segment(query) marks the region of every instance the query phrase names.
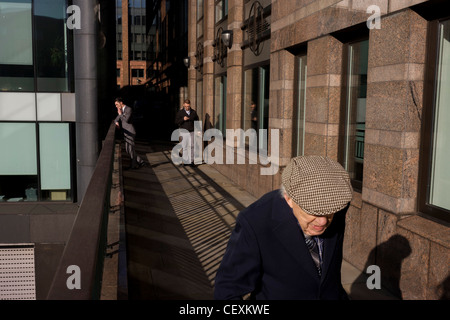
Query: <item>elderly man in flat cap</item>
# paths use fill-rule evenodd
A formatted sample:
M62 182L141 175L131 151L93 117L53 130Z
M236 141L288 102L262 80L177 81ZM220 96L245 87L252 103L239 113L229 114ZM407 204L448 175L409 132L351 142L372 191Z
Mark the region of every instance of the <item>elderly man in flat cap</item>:
M237 218L235 228L232 233L224 256L215 279L214 299L241 299L249 294L251 299L286 300L309 300L313 299L328 300L349 299L341 284L342 249L345 225L345 215L352 197L352 188L348 174L339 163L321 156L300 156L292 159L282 174L282 190L276 190L268 193L240 213Z

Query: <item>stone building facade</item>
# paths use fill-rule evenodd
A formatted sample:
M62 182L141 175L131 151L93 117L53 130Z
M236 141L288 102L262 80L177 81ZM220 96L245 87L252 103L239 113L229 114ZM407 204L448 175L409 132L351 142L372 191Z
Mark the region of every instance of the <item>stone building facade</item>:
M225 133L227 129L251 129L251 100L257 104L255 129L268 129L270 150L273 129L277 129L279 142L279 171L272 175L261 175L262 161L250 165L251 150L245 150L245 164L237 164L238 154L233 164L214 164L218 170L255 196L259 196L280 186L280 174L292 156L316 154L329 157L339 161L350 173L354 188L354 195L347 217L344 258L364 273L369 265L379 265L383 285L402 299L441 299L449 296L450 266L450 205L445 195L450 185L450 164L444 160L450 147L442 127L450 123L449 96L439 89L448 83L450 57L449 50L450 28L447 4L443 1L405 0L303 0L299 1L269 0L189 0L188 90L192 105L200 113L204 128L215 127ZM225 150L237 152L237 141L224 140ZM224 43L223 34L232 34L231 43Z

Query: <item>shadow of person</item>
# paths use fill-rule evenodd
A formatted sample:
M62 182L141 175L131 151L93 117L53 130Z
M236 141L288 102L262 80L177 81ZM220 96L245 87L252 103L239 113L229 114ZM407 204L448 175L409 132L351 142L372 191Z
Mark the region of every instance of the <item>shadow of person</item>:
M439 300L450 300L450 274L438 287L438 289L441 293Z
M394 235L386 241L372 249L369 255L363 271L353 283L350 290L350 298L354 300L364 300L368 299L381 300L402 299L402 293L400 287L401 271L402 261L411 254L411 248L408 240L404 237L400 235ZM371 273L366 273L370 265L378 266L380 271L380 283L383 290L377 288L369 289L366 283L372 280L367 277L371 277Z
M211 121L211 117L208 112L207 114L206 112L204 120L203 132L205 133L207 130L211 129L215 128L214 127ZM210 142L211 141L203 141L203 150L207 148L207 147ZM203 161L207 161L207 159L203 159Z
M213 126L211 122L211 118L209 114L210 113L206 113L205 115L204 126L204 131L206 131L211 128L213 128Z

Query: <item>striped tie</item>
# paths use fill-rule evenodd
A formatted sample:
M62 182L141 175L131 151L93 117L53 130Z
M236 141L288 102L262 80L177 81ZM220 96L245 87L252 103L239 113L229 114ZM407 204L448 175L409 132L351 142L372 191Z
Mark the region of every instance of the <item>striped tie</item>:
M323 240L317 237L313 237L306 235L305 236L305 242L311 254L313 260L316 265L318 272L319 276L321 276L322 254L322 248Z

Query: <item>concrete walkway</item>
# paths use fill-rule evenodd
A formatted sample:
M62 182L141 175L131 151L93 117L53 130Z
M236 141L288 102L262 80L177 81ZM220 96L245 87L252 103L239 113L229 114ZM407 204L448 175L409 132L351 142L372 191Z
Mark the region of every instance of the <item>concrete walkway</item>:
M149 166L134 170L126 170L129 163L127 155L122 151L124 205L127 241L128 299L150 300L209 300L213 298L214 279L236 219L237 213L257 199L234 184L210 165L201 165L194 168L187 166L177 166L172 163L170 156L171 145L138 143L136 149L139 154L146 156ZM342 269L342 279L344 287L352 299L372 299L383 300L396 298L384 290L368 290L366 284L366 275L344 261Z

